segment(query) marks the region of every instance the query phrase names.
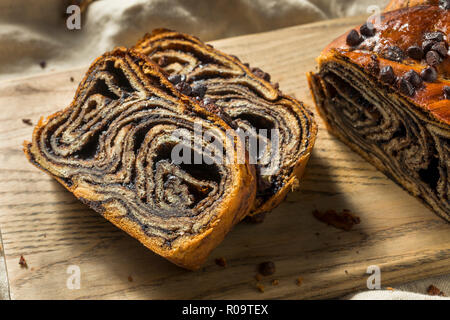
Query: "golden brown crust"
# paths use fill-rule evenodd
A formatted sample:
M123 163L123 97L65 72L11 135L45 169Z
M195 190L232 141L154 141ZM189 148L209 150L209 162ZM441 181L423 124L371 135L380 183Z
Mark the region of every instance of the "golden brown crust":
M147 55L157 63L170 75L185 75L187 83L193 86L198 84L203 85L207 88L204 100L211 99L222 108L228 119L232 118L237 126L244 129L250 121L257 130L272 127L285 131L286 135L281 137L286 145L279 145L282 155L282 159L279 172L267 177L263 177L257 172L259 182L265 179L269 182L259 184L255 203L251 215L270 211L281 203L285 198L288 192L296 188L303 173L313 147L317 133L317 126L312 115L301 102L282 94L274 84L270 83L270 75L257 68L252 68L247 64L243 63L236 57L228 55L204 43L197 38L189 35L166 29L156 29L138 42L135 49ZM264 119L264 125L259 128L256 119ZM275 191L267 191L268 184ZM287 133L290 128L291 132Z
M231 129L224 121L214 114L206 111L191 99L179 93L151 61L139 53L119 48L100 57L92 65L78 88L74 100L70 106L46 118L41 118L33 133L33 142L24 142L24 151L30 162L53 177L79 199L101 214L108 220L138 240L151 250L180 266L189 269L198 269L206 259L211 250L222 241L226 233L247 214L254 200L256 185L254 168L246 163L240 165L237 159L239 152L245 152L244 147L236 136L224 141L226 147L235 146L235 153L230 156L230 163L225 165L228 174L221 180L227 190L208 207L203 206L198 211L193 222L192 233L187 234L183 232L165 240L164 236L148 231L148 225L139 220L139 215L134 215L130 208L136 205L143 207L146 205L133 198L117 197L105 192L106 188L128 194L134 191L134 181L130 186L129 181L122 186L109 185L106 176L110 175L106 171L101 184L92 183L85 173L77 173L78 167L60 165L66 161L77 161L78 153L72 150L66 155L57 157L57 162L53 159L60 149L45 150L48 146L42 140L57 144L65 138L61 136L55 138L55 129L64 125L61 118L78 110L84 105L86 107L96 80L104 71L103 66L110 61L127 71L123 74L133 73L135 77L128 79L133 87L132 93L122 94L118 106L129 102L131 107L154 97L166 102L171 112L175 112L188 121L195 119L202 121L205 126L224 132ZM152 210L164 212L164 210L147 208L144 222L162 221ZM165 219L175 225L179 223L181 228L190 220L182 216L178 218L169 216ZM98 166L98 160L89 159L78 162L81 167L88 163ZM112 172L120 182L122 171ZM109 105L115 103L109 98L101 99ZM116 143L120 142L120 133L115 136ZM124 199L129 201L128 205L123 203ZM116 83L125 80L117 78ZM159 109L154 109L155 117ZM99 173L92 169L92 174ZM226 137L224 133L220 137Z
M406 55L408 48L414 45L422 45L424 33L439 31L448 37L450 30L450 15L448 10L444 10L436 6L418 6L402 9L385 13L380 25L373 21L376 31L376 35L367 39L354 49L345 42L351 30L329 44L318 58L319 65L336 57L344 57L353 63L368 70L372 61L372 57L374 54L379 62L380 69L386 66L391 66L396 76L400 78L408 71L413 70L420 74L428 66L425 59L415 60ZM450 86L450 60L448 56L436 67L438 78L436 82L424 82L423 88L417 90L414 96L404 96L418 107L428 112L438 121L448 124L450 123L450 105L444 97L444 87ZM400 47L404 54L402 61L391 61L382 54L392 46ZM397 83L393 83L392 88L399 92Z

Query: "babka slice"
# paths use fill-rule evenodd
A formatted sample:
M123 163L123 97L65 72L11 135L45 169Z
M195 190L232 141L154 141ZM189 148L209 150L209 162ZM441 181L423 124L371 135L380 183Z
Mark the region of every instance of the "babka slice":
M308 74L310 87L318 110L329 131L335 135L413 195L425 203L443 218L450 221L450 182L450 60L449 56L450 8L445 6L442 1L432 1L436 4L410 7L384 13L378 22L375 17L357 29L351 30L331 43L318 58L320 72Z
M246 162L240 164L236 158L246 150L236 133L225 122L216 115L207 111L185 96L181 95L148 58L136 52L119 48L98 58L89 69L78 89L71 105L67 108L39 121L34 131L32 142L24 142L24 150L30 162L53 177L78 198L118 227L130 234L156 253L185 268L196 269L204 262L209 252L221 242L227 232L247 214L255 196L256 186L255 169ZM182 157L184 161L176 161L176 157ZM195 162L198 157L202 157L201 161Z
M312 114L298 101L281 93L276 85L272 85L268 74L257 68L250 68L248 64L241 63L238 58L219 51L192 36L164 29L158 29L146 35L134 48L147 55L167 73L171 82L182 92L198 100L204 107L217 113L240 133L246 140L246 145L250 155L250 162L256 164L258 185L256 200L251 215L268 212L282 202L289 191L298 186L315 141L317 130Z

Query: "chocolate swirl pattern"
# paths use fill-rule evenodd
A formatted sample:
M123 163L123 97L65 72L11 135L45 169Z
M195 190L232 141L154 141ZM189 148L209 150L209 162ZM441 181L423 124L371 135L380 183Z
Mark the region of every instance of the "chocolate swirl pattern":
M208 109L217 113L226 121L240 132L249 133L245 138L253 139L264 146L256 152L249 152L256 166L258 184L256 200L251 215L270 211L284 200L287 193L298 186L300 178L303 172L315 141L317 127L312 115L300 102L281 93L276 86L270 83L270 75L257 68L251 68L246 64L241 63L238 58L223 53L189 35L163 29L158 29L147 35L135 46L135 50L147 55L164 70L180 90L184 90ZM247 139L247 150L252 148Z
M373 31L367 30L367 24L360 28L361 36L356 29L336 40L326 48L319 58L320 73L309 73L309 83L319 112L331 132L400 185L431 208L440 216L450 222L450 100L448 75L450 71L448 53L440 53L442 47L447 48L450 12L441 6L433 5L402 9L386 13L381 24L375 25ZM435 64L429 57L439 55L439 64Z
M90 68L78 89L74 100L68 108L39 121L34 131L32 142L24 142L24 151L31 162L57 180L83 202L158 254L185 268L196 269L204 262L208 254L224 237L227 232L248 213L255 196L256 185L254 168L247 163L239 164L236 158L240 152L245 154L245 147L234 131L220 118L201 107L192 100L180 94L149 59L134 51L119 48L98 58ZM224 156L207 158L200 164L183 163L177 164L172 160L174 148L181 145L190 152L190 157L197 155L207 156L204 151L206 147L214 149L207 154ZM220 150L214 150L218 144L207 144L202 140L194 144L194 128L196 124L224 147ZM182 140L180 136L193 138ZM225 149L234 152L221 152Z

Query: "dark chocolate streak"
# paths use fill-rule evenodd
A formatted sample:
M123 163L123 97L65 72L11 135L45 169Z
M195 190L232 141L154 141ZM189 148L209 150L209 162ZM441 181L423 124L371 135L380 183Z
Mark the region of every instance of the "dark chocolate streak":
M87 86L80 94L75 105L49 119L47 124L39 129L35 142L41 161L37 161L29 144L30 161L56 178L68 188L74 188L90 186L88 190L95 190L95 197L88 199L82 196L78 199L99 213L105 213L105 205L112 205L118 209L118 214L138 224L147 235L159 237L168 245L179 236L198 234L215 216L215 204L223 198L231 183L231 164L224 164L227 153L221 161L210 157L211 164L174 164L171 159L171 151L178 142L172 134L177 130L184 129L187 136L194 133L194 121L199 121L205 130L213 130L214 139L221 141L225 140L225 129L219 127L206 117L189 111L184 113L176 109L173 101L157 93L143 95L131 69L123 65L124 71L113 66L113 62L98 65L87 79ZM193 145L187 146L191 152L202 154L204 144L199 146ZM210 144L218 155L223 151ZM155 88L159 90L165 90L159 83Z
M365 74L359 66L347 62L345 66L334 62L329 62L322 66L319 76L322 83L321 91L315 91L319 99L323 99L320 109L330 126L335 131L353 148L357 148L371 162L376 161L377 166L397 183L422 200L444 218L449 219L450 210L449 197L450 188L449 183L450 162L449 164L450 132L443 125L429 119L423 110L417 108L407 100L400 97L395 99L392 89L379 81L375 77Z
M257 195L261 204L268 200L278 192L287 182L293 172L295 160L303 156L311 145L311 132L313 124L312 114L302 104L278 93L274 98L268 87L273 90L273 85L264 81L256 75L256 72L270 78L270 76L259 69L253 73L235 57L233 58L195 39L191 39L180 34L171 36L170 31L167 36L153 41L151 37L138 44L137 49L146 54L157 63L163 61L163 67L168 75L184 75L191 86L202 85L206 86L206 94L201 100L213 101L236 123L237 127L245 131L249 128L258 129L279 129L279 142L280 162L279 169L272 174L261 176L260 172L271 165L257 163L256 167L259 180Z

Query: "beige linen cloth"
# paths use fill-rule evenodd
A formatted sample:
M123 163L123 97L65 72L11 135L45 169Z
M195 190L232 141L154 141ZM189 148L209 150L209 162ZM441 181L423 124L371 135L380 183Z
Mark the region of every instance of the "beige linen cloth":
M194 34L205 40L211 40L243 34L253 33L326 19L355 15L365 13L369 5L378 5L383 8L388 0L211 0L103 0L93 1L82 15L82 30L71 31L66 28L65 20L67 16L65 11L70 1L58 0L0 0L0 80L15 78L49 71L88 66L94 58L116 46L131 46L145 33L157 27L166 27ZM429 299L434 297L423 295L430 284L433 284L450 296L450 276L446 276L397 286L395 291L379 290L364 292L345 297L355 299ZM0 298L6 295L6 284L0 281ZM3 258L0 249L0 273L5 272ZM44 70L40 65L43 60L47 66Z

